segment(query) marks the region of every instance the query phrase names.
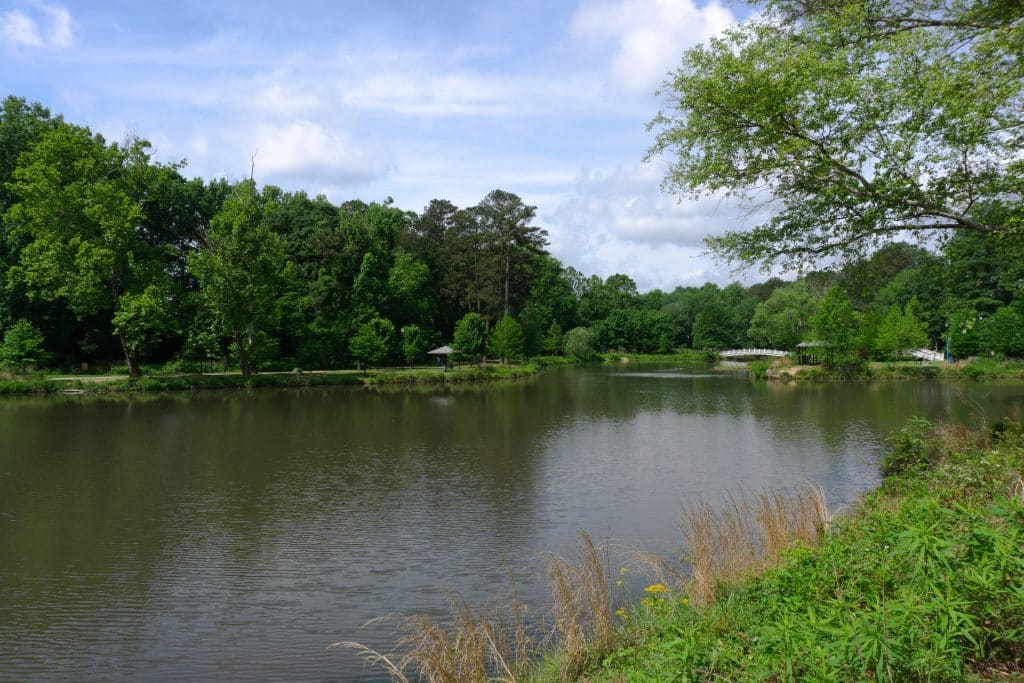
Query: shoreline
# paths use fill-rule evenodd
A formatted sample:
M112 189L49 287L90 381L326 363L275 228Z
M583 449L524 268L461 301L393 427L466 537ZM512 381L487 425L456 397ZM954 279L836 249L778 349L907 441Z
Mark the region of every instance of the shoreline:
M356 387L373 387L387 385L403 385L446 384L518 379L535 375L539 370L539 365L532 363L517 365L462 366L445 372L436 368L393 369L362 372L353 370L331 371L275 372L259 373L247 378L238 373L188 374L161 375L156 374L133 378L126 376L65 376L0 379L0 396L29 395L87 395L241 390L269 388Z

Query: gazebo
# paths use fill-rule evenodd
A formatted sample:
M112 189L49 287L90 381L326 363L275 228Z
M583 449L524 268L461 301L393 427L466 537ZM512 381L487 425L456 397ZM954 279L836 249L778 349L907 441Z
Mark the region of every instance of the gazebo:
M448 361L448 357L455 352L450 346L445 345L427 352L427 354L438 357L439 363L443 363L445 370L447 370L449 365Z

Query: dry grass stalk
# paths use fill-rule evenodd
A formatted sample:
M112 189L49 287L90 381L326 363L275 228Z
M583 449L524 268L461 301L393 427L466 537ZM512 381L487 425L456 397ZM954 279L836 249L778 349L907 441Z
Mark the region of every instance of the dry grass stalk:
M554 625L562 657L562 678L573 678L581 671L590 658L603 656L615 645L617 634L610 596L607 563L602 563L600 551L588 534L581 530L578 534L576 563L555 555L548 555L547 570L553 601Z
M1024 505L1024 477L1018 476L1011 486L1011 497L1018 499L1021 505Z
M680 525L687 549L687 559L690 565L690 578L687 589L694 604L706 606L713 602L716 587L722 583L731 583L778 563L783 550L797 541L812 545L817 543L828 529L830 519L824 494L820 487L806 484L789 491L764 491L754 500L729 497L719 510L703 500L684 509Z
M355 650L369 665L381 667L398 683L409 683L413 679L436 683L461 683L465 681L503 681L510 683L523 679L532 660L532 653L541 646L542 640L533 640L524 620L525 609L516 600L513 585L512 598L507 606L475 612L461 596L454 594L450 597L451 622L444 624L429 616L414 615L399 622L400 639L393 652L381 653L351 640L329 646Z
M676 567L674 562L657 555L639 547L622 545L615 548L618 554L622 556L639 569L642 576L648 577L653 582L666 586L671 593L685 589L687 579L686 575Z

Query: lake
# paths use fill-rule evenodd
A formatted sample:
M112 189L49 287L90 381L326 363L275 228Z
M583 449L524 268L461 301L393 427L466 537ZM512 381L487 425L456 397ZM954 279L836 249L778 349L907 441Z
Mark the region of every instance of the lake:
M477 605L504 596L509 569L516 575L520 597L541 609L545 599L541 552L571 553L578 529L676 557L680 553L679 514L685 502L812 481L822 484L834 510L878 484L886 433L914 414L937 419L994 419L1024 398L1024 383L910 381L861 383L770 383L750 381L744 374L626 365L551 369L528 381L450 389L380 391L352 388L102 397L25 397L0 400L0 680L382 680L349 652L325 649L331 642L354 639L379 648L394 642L391 626L359 627L368 619L390 613L443 613L450 589Z

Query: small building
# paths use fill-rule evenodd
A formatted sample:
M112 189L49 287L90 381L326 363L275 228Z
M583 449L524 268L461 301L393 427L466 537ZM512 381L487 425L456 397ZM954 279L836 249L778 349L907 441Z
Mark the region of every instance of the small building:
M455 353L454 349L447 345L442 346L427 352L427 354L437 357L439 365L443 365L446 370L449 366L449 356Z
M797 347L798 364L809 364L821 362L821 357L824 351L825 343L820 341L812 340L799 343Z

